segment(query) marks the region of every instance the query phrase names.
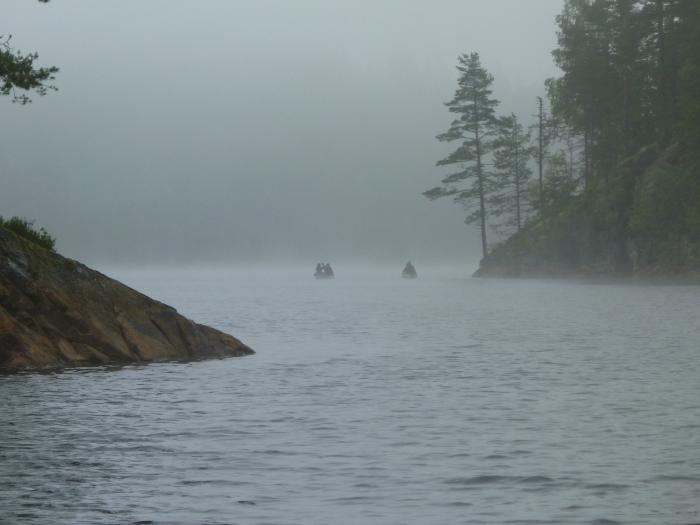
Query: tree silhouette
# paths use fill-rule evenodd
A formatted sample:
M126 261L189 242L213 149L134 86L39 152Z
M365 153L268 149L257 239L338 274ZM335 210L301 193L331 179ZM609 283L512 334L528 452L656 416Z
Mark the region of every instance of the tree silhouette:
M12 46L12 35L0 35L0 95L12 96L14 102L24 105L32 101L28 93L34 92L40 96L45 95L49 90L58 90L52 83L58 71L58 67L36 67L35 62L38 58L37 52L24 54ZM48 3L49 0L39 0L40 3Z

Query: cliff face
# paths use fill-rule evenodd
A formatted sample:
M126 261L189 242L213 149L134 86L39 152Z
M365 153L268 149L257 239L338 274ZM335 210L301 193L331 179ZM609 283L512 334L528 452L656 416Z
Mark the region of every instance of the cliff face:
M150 298L77 262L46 251L0 227L0 370L14 371L26 368L51 368L118 363L132 363L171 360L194 360L213 357L240 356L255 353L235 338L209 327L197 324L179 315L175 309Z
M475 275L501 277L625 276L700 277L700 221L698 196L700 187L698 174L680 158L676 147L662 150L652 145L624 162L605 180L598 181L595 188L581 196L568 207L545 219L529 225L493 250L481 263Z

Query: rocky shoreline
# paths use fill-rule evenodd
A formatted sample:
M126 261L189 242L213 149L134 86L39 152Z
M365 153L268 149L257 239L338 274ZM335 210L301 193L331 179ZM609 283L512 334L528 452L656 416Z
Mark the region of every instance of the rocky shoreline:
M232 336L192 321L179 314L174 308L154 300L80 263L44 249L0 227L0 372L10 373L25 370L165 361L187 361L254 354L253 350Z

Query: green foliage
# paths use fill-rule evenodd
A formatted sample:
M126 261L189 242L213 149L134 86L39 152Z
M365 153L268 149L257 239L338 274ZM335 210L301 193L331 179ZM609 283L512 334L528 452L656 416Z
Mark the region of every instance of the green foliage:
M593 173L604 175L614 168L619 161L656 140L664 146L681 138L685 143L696 145L700 136L700 107L697 101L700 84L700 2L693 0L566 0L564 9L558 17L558 46L553 52L555 62L563 72L561 77L547 80L547 90L554 116L579 134L586 136L586 153Z
M54 67L35 67L35 62L39 55L35 53L24 54L11 47L11 41L12 37L0 35L0 95L12 95L13 101L23 105L32 101L27 92L34 92L42 97L49 91L58 89L50 83L59 69ZM54 251L55 239L43 228L35 229L33 221L15 217L6 220L0 215L0 227L4 228L29 241L50 251ZM50 0L39 0L40 3L48 3ZM18 94L17 89L23 92Z
M478 208L466 217L465 223L478 222L481 226L483 255L486 255L487 247L485 223L486 219L485 201L490 187L490 174L485 170L483 158L494 149L493 136L497 127L495 109L499 103L492 95L491 86L494 79L481 64L478 53L462 54L458 59L457 69L459 73L458 84L453 99L445 104L451 113L458 115L446 132L437 136L440 142L457 142L459 147L436 165L454 167L458 170L442 178L441 185L422 193L430 200L449 196L470 210L478 202Z
M0 227L4 228L25 239L50 251L54 251L55 244L55 240L44 228L34 229L34 222L16 216L6 220L0 215Z
M55 74L59 69L55 67L36 67L35 62L38 58L38 53L31 53L25 54L15 49L11 45L12 36L0 35L0 95L12 95L13 101L23 105L32 102L27 92L34 92L40 96L44 95L50 90L56 91L58 89L51 83L55 78ZM49 0L39 0L40 3L48 3Z
M545 82L551 113L544 141L551 137L550 149L563 150L538 163L543 177L529 187L530 205L540 216L508 240L494 255L503 259L534 258L547 264L565 260L570 268L600 267L618 271L643 268L665 271L700 268L700 0L565 0L562 13L557 17L558 44L552 55L562 74ZM489 211L492 217L510 205L498 186ZM505 166L513 159L500 152L493 157L498 174L507 179Z
M660 166L656 166L648 176L650 180L642 190L639 195L630 220L630 228L634 234L650 238L662 239L671 236L688 237L692 239L700 239L700 179L695 171L682 166L675 166L665 163Z
M575 201L578 187L578 183L575 179L571 177L569 166L566 157L562 151L549 157L543 183L543 193L541 201L539 194L539 188L533 186L530 189L530 196L531 206L542 214L545 212L547 217L551 217L555 216L568 207ZM544 207L544 212L540 209L540 201Z
M535 154L535 150L531 145L531 136L520 123L515 115L501 118L499 122L497 138L494 142L495 148L493 159L493 164L495 171L489 201L491 215L503 219L496 229L513 232L521 229L525 221L526 211L526 200L527 186L533 172L528 164Z
M679 45L682 60L680 69L678 86L680 110L676 131L679 141L690 155L695 158L691 159L700 167L700 149L698 145L700 139L700 40L697 36L700 32L700 2L692 1L686 1L679 6L682 11L682 16L679 25L678 33L684 35L694 35L694 38L683 38Z
M0 95L13 95L13 101L24 105L32 101L26 93L18 93L17 90L28 91L34 91L42 97L50 90L58 89L49 82L55 79L54 75L59 69L55 67L40 68L34 67L34 62L38 57L37 53L23 54L10 46L10 36L0 41Z

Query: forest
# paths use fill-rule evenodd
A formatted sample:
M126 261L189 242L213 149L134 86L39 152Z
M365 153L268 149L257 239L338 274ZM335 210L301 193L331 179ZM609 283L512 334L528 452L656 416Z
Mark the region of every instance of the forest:
M569 272L624 273L639 271L668 274L700 269L700 150L700 3L692 0L567 0L557 20L557 46L551 54L562 75L545 80L542 98L533 102L534 124L527 130L515 115L497 116L499 102L492 97L491 86L494 80L475 53L460 56L458 68L460 76L454 98L445 105L458 117L437 140L458 143L457 149L437 165L455 168L434 188L424 193L430 199L450 197L470 210L465 222L479 224L482 238L482 273L519 273L529 267L531 273L565 273ZM488 242L489 229L508 238L504 243Z

